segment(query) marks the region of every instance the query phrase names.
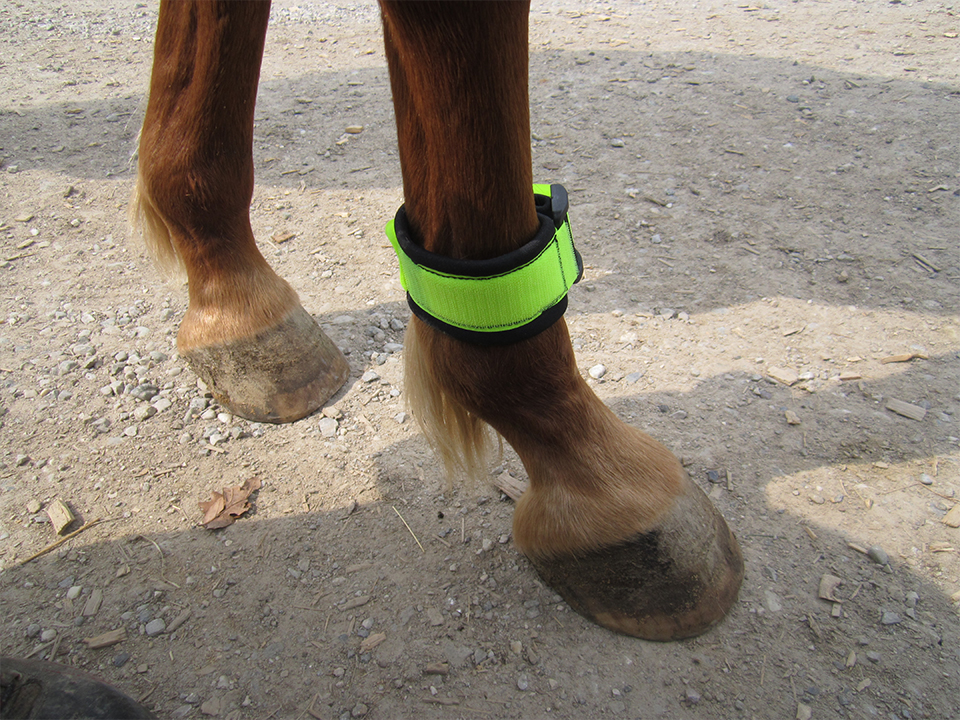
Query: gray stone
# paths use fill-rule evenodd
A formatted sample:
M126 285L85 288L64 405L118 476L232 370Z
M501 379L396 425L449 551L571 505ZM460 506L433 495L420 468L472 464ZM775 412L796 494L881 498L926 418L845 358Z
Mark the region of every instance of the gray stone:
M157 618L146 624L145 629L146 634L150 637L156 636L164 632L166 625L163 619Z
M133 414L136 420L141 422L147 420L157 413L157 408L151 405L139 405L134 409Z
M889 558L886 552L880 546L871 546L867 553L868 557L876 563L881 565L885 565L889 564Z
M884 625L893 625L898 624L902 622L902 618L897 613L890 611L883 611L881 617L881 623Z
M159 388L151 383L142 383L133 389L130 393L132 395L138 399L145 401L149 401L154 397L159 394Z
M339 424L335 418L323 417L318 424L322 437L327 438L334 438L336 437Z
M601 364L597 364L589 369L588 373L592 378L596 379L600 379L606 374L607 370L605 366Z

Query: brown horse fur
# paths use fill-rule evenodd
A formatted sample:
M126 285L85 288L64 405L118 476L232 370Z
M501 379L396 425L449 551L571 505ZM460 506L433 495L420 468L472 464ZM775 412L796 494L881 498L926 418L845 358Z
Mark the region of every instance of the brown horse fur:
M270 3L181 2L165 0L160 10L165 19L158 27L149 102L140 139L139 172L131 213L160 264L169 269L179 265L186 270L191 303L178 335L178 349L184 354L197 347L246 338L279 323L300 306L295 291L271 269L257 248L248 217L254 184L252 152L253 113Z
M482 420L491 424L517 450L530 476L530 489L516 509L514 527L517 544L527 554L558 555L595 549L647 531L671 505L685 472L670 452L644 434L622 423L598 400L579 375L564 321L531 340L505 347L488 348L460 343L414 319L406 335L407 392L414 414L449 467L461 456L464 468L479 468L478 454L485 446ZM426 250L458 258L485 259L513 250L532 238L538 226L532 195L532 163L529 139L527 8L525 3L383 3L384 32L395 105L407 213Z

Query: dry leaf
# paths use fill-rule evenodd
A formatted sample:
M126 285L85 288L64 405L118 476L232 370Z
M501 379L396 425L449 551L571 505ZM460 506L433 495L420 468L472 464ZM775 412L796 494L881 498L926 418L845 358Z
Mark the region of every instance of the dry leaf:
M256 478L250 478L241 486L224 488L222 493L212 492L211 500L198 503L204 514L202 522L203 526L208 529L219 529L230 525L240 516L247 512L251 506L247 500L250 494L261 487L261 482Z

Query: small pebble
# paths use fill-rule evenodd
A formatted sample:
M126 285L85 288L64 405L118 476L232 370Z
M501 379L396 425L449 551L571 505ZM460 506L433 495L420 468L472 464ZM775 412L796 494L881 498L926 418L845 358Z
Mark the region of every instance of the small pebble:
M902 622L902 618L897 613L890 611L882 611L881 622L884 625L891 625L898 624Z
M603 364L599 364L590 368L588 372L591 378L595 379L599 379L603 377L606 373L607 369Z
M925 485L929 486L934 484L934 480L929 474L923 473L920 477L920 482Z
M67 599L74 600L80 595L82 588L81 586L74 585L69 588L66 594Z
M319 429L323 438L334 438L336 437L339 424L335 419L329 417L325 417L319 421Z
M362 375L361 380L364 383L370 383L379 380L380 376L376 372L372 370L368 370Z
M41 642L48 642L53 640L57 635L57 631L54 629L47 629L42 632L40 636Z
M529 680L527 674L522 674L518 677L517 684L518 689L522 691L526 691L529 687Z
M41 626L36 623L32 623L26 628L25 634L27 638L35 638L40 634L41 630Z
M162 633L166 629L166 625L163 619L157 618L146 624L145 629L146 634L150 637L156 636Z
M31 499L26 506L27 511L31 514L37 514L41 509L41 503L35 499Z
M905 603L908 608L914 608L920 600L919 595L915 591L911 591L906 594L905 599Z
M880 565L885 565L889 564L889 558L886 552L880 546L873 546L868 549L867 556L876 563Z
M150 418L157 413L157 408L151 405L138 405L133 412L134 418L138 421L142 422Z

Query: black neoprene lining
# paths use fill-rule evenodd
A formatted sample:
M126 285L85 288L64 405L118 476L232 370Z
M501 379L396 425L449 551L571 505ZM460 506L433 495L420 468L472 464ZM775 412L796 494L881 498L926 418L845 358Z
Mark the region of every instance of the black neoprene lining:
M469 260L455 259L435 254L427 251L413 241L408 220L403 205L396 213L394 228L398 244L403 252L417 265L450 275L465 277L495 277L507 273L535 259L553 239L555 232L552 218L538 213L540 227L533 239L515 251L494 258L483 260Z

